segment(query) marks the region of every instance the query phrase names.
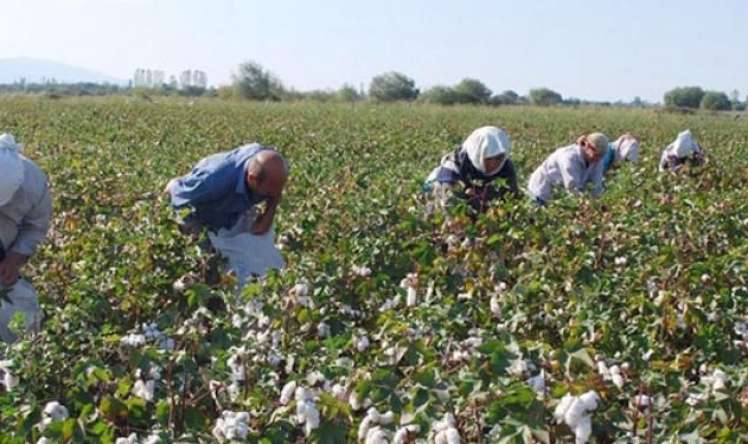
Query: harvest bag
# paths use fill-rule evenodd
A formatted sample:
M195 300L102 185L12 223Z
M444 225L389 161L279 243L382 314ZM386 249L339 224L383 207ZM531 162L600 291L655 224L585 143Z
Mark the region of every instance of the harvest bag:
M285 263L279 251L274 244L274 232L272 228L266 233L262 235L254 235L249 232L251 221L255 220L255 211L249 211L237 221L234 227L229 230L221 229L216 233L208 231L208 235L212 244L220 254L228 260L229 269L237 275L240 287L244 286L251 277L263 277L270 268L281 269L285 267Z
M6 300L0 298L0 340L10 344L18 338L9 330L9 324L16 312L22 312L25 317L25 322L26 330L37 332L40 326L41 312L38 302L37 294L29 282L20 278L10 289L6 296L10 303ZM5 256L5 248L0 243L0 261L4 260ZM0 291L5 292L8 288L0 284Z

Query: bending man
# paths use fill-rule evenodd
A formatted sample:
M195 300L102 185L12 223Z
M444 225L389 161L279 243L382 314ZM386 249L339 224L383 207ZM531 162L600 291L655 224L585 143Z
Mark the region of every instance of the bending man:
M188 207L193 210L182 222L182 230L193 234L203 228L207 229L211 243L229 262L229 266L237 275L242 287L250 277L263 275L271 268L281 268L285 265L273 242L272 223L288 177L288 168L285 160L275 149L254 143L233 150L212 155L201 160L188 175L171 180L165 190L171 194L171 205L176 209ZM265 203L265 211L258 216L256 206Z

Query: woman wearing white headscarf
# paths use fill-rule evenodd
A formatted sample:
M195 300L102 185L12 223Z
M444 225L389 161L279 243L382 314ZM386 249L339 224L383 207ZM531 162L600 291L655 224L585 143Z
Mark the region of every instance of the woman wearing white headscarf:
M659 171L679 171L687 162L694 166L702 165L705 161L705 152L692 136L691 131L687 129L679 134L675 140L663 151L659 166Z
M424 191L431 192L442 199L456 191L456 188L462 186L470 202L474 207L482 209L489 200L502 196L507 192L519 195L515 168L510 158L511 140L508 134L501 129L491 126L486 126L474 130L459 147L442 158L440 165L431 172L424 185ZM496 189L488 185L497 179L502 179L506 180L506 185Z
M622 135L615 141L609 144L609 148L606 154L603 158L603 165L604 173L606 173L612 168L619 165L625 161L635 162L638 160L639 152L639 143L637 139L630 134L627 133Z
M539 205L544 205L550 200L555 190L561 188L573 194L580 194L588 184L592 184L592 193L595 197L603 192L603 166L602 159L606 154L609 148L608 138L602 133L592 133L580 137L575 144L556 149L533 173L530 177L528 185L528 191L532 200Z
M45 174L29 159L20 154L21 147L10 134L1 134L0 139L0 291L6 293L7 299L0 302L0 339L7 342L13 341L15 336L8 328L8 323L15 313L21 311L26 315L26 325L30 328L37 328L39 320L39 312L36 294L28 282L19 279L19 273L21 268L35 252L39 244L45 239L52 213L52 203Z

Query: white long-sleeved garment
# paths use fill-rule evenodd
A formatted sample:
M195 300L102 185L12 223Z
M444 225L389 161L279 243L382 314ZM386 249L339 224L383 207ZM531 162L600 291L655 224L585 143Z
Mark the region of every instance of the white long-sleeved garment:
M9 202L0 207L0 240L6 252L13 251L26 256L31 256L35 251L37 247L46 237L52 213L52 203L45 174L30 160L20 155L24 169L24 181Z
M604 168L601 160L588 165L583 156L581 147L575 144L556 149L533 173L530 177L528 185L528 190L531 196L544 202L549 201L555 188L562 187L573 193L580 193L588 183L592 184L592 195L599 195L603 190L603 176Z

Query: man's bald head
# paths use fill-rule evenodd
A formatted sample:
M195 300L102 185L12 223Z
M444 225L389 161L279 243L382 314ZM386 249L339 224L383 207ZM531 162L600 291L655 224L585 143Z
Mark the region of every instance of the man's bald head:
M262 150L253 158L248 166L246 181L250 188L255 192L263 196L274 197L280 196L284 188L288 175L288 166L281 154L273 150Z

